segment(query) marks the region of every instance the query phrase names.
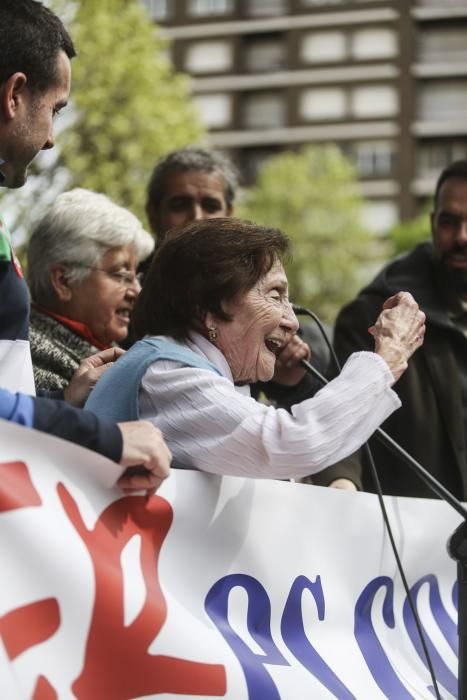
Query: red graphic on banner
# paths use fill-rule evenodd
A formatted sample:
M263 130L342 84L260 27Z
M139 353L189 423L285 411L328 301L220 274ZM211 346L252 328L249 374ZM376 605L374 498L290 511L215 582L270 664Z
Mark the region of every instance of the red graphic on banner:
M60 624L60 613L56 599L52 598L38 601L11 611L0 618L0 634L9 657L12 660L27 649L44 641L53 635L57 630Z
M92 530L86 528L75 502L65 487L61 483L57 488L64 509L86 546L92 559L95 576L95 603L88 637L83 670L71 687L78 700L125 700L142 696L161 693L199 695L220 697L226 694L226 674L224 665L200 663L163 655L150 655L147 650L159 633L167 617L167 607L158 578L158 559L161 547L172 523L173 515L171 505L161 497L130 496L111 503L100 516ZM146 588L146 597L142 608L136 619L126 627L124 623L123 573L121 567L121 554L126 544L135 534L141 537L141 568Z
M12 660L31 647L41 643L53 635L60 626L60 611L56 599L51 598L45 600L37 601L25 606L12 610L0 618L0 635L9 658ZM23 508L40 506L42 501L32 482L27 465L22 461L13 462L0 464L0 513ZM33 693L32 700L57 700L59 696L44 676L40 676Z
M27 466L24 462L18 461L16 462L0 463L0 482L1 486L0 497L0 513L21 508L42 505L41 499L31 480Z
M58 700L58 695L57 693L44 676L40 676L37 682L32 696L32 700Z

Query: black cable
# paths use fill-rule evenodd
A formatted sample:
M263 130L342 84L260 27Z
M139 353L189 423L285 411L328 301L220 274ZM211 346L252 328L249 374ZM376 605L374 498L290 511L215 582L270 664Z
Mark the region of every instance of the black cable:
M432 662L425 639L425 635L413 600L402 563L399 555L384 501L381 485L370 446L366 442L362 447L365 457L368 461L384 522L399 573L415 623L430 674L437 700L442 700L438 686ZM337 372L340 373L342 369L336 354L322 323L314 312L294 304L293 309L296 314L306 315L313 319L318 327L329 351ZM301 360L302 366L324 384L328 383L327 379L306 360Z
M336 372L340 373L342 368L341 367L333 346L324 327L324 326L318 316L310 310L304 307L292 303L292 307L295 314L300 315L307 315L315 322L319 329L327 347L334 364ZM314 375L324 383L328 383L324 376L318 373Z

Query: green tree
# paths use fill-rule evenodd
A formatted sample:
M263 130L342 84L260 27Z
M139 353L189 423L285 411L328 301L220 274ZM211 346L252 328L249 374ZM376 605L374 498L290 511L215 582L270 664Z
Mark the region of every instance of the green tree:
M43 154L32 167L30 181L26 187L5 197L2 208L7 210L7 222L14 228L19 225L26 231L44 208L61 190L79 186L105 193L118 203L127 207L144 220L145 187L155 161L170 150L199 141L204 134L190 95L187 77L175 72L168 56L167 43L139 0L84 0L72 3L68 0L50 0L49 4L65 21L72 34L78 53L72 64L72 87L70 104L57 121L57 145L54 150Z
M238 214L259 223L278 227L285 231L292 241L292 259L287 265L291 296L296 302L312 308L331 324L340 307L356 293L371 262L376 263L376 239L362 226L361 215L363 200L359 194L356 175L352 166L336 146L309 146L300 152L287 152L270 158L260 171L257 183L247 194Z
M397 255L409 251L419 243L430 238L430 213L433 208L433 203L431 200L417 216L409 220L397 223L389 232L389 238L392 249L392 254Z
M71 174L73 184L103 192L142 217L145 194L144 189L150 172L156 160L167 151L198 140L202 132L197 115L189 97L186 77L175 73L167 53L167 44L149 18L139 0L80 0L72 28L73 37L79 52L73 70L73 104L76 114L75 124L65 132L62 147L62 161Z

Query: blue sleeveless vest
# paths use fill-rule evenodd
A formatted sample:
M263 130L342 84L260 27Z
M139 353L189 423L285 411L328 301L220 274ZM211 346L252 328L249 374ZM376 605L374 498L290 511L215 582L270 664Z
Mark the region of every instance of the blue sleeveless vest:
M90 410L99 416L117 422L129 421L139 419L139 391L142 379L149 366L160 360L170 360L180 362L185 366L211 370L220 375L222 374L214 365L192 350L167 340L146 338L137 342L111 367L105 372L92 391L85 405L85 409Z

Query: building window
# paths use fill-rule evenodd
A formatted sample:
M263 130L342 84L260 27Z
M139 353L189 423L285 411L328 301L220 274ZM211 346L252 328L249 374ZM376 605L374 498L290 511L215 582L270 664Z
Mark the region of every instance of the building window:
M387 200L369 200L364 204L362 218L366 227L377 234L385 234L397 223L399 215L398 208L395 202Z
M450 163L457 160L467 159L467 143L462 141L447 141L435 143L425 144L417 151L417 172L419 176L428 177L426 176L438 177L441 171Z
M302 61L308 63L317 63L339 61L344 60L347 54L346 37L344 33L336 31L337 32L330 32L312 33L304 37L301 43L300 52Z
M430 7L438 9L441 7L444 9L447 8L465 8L465 0L416 0L416 5L424 7Z
M436 31L432 30L425 30L417 37L417 58L420 62L425 63L453 62L455 63L467 60L467 28L451 28L447 29L437 27Z
M187 0L187 11L189 15L202 17L203 16L217 15L217 16L231 13L233 8L233 0Z
M221 129L229 126L231 122L232 109L231 96L223 93L199 95L194 97L194 102L200 113L203 123L207 128L214 129Z
M151 19L156 20L164 20L169 18L169 0L141 0L142 3L146 8Z
M225 41L208 41L204 42L195 42L188 46L185 55L185 69L189 72L194 74L205 73L215 73L228 71L232 66L232 47L230 43Z
M318 7L332 5L340 5L344 4L347 0L302 0L303 5L309 7Z
M369 178L374 176L381 177L390 176L392 171L394 152L394 145L392 142L378 141L377 142L369 141L355 144L353 151L353 158L360 177L365 178Z
M340 88L311 88L303 91L300 96L299 107L299 112L302 119L306 121L322 121L326 119L338 120L344 118L347 112L346 101L346 94L344 90Z
M422 145L417 152L417 174L419 177L436 179L444 168L453 161L467 159L467 142L459 140L447 141L434 142Z
M309 7L337 6L342 5L347 5L353 3L381 2L384 0L302 0L302 5Z
M253 42L245 44L245 67L250 72L270 72L284 69L286 66L286 55L285 46L281 36L275 35L274 37L260 38L254 37Z
M352 92L351 99L351 105L352 113L355 117L360 118L386 117L395 116L398 112L398 96L396 90L391 86L363 86L355 88Z
M433 83L427 83L421 86L418 94L417 107L417 115L418 119L423 121L446 122L452 121L456 122L465 121L467 118L467 81L444 81Z
M393 30L384 28L375 29L363 29L355 32L352 37L351 49L351 53L354 58L358 60L366 60L388 58L392 58L398 54L397 35Z
M286 101L280 93L257 93L246 96L243 106L243 122L245 127L250 129L277 128L283 126L286 122Z
M246 5L246 12L248 16L253 16L257 17L262 16L274 16L287 14L287 0L247 0Z
M245 184L251 184L255 182L261 169L268 159L280 153L280 148L272 146L265 146L267 147L249 148L242 149L240 156L241 160L240 162L241 170Z

